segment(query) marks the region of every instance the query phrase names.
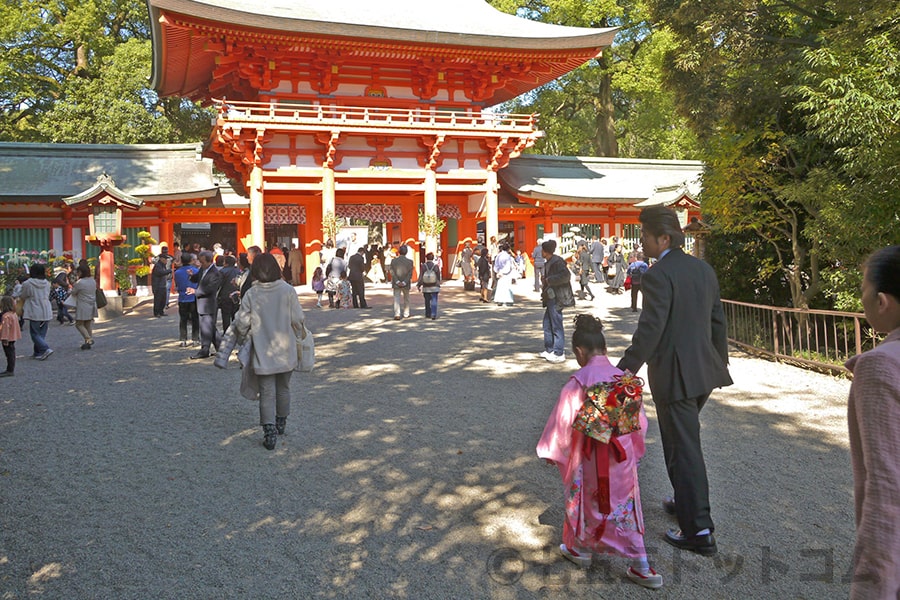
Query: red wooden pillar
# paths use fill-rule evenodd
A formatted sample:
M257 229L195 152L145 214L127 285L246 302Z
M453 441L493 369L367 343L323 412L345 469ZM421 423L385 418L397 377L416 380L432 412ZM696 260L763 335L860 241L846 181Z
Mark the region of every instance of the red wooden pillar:
M400 242L409 246L410 250L408 257L413 260L417 271L420 258L418 255L419 244L418 235L418 200L415 198L404 200L401 205L402 217L402 221L400 224Z
M322 203L314 200L306 204L306 222L300 226L301 248L305 255L305 267L306 281L310 282L315 269L320 266L320 252L324 244L322 227L323 211Z

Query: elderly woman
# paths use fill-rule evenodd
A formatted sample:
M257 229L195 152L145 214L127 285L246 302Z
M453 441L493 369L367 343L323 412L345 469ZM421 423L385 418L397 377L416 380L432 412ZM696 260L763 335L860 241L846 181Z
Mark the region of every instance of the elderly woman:
M96 295L97 287L96 282L91 273L90 267L83 265L77 268L78 279L73 286L71 294L76 300L75 318L76 328L83 338L82 350L91 350L94 343L92 333L93 321L98 315L96 303Z
M425 304L425 313L426 319L436 320L437 316L438 300L438 296L441 286L441 279L440 270L435 261L435 255L429 251L426 255L426 260L420 267L419 279L417 283L417 289L423 292Z
M626 267L622 245L617 243L613 251L608 258L608 264L609 268L614 267L614 275L612 280L609 285L611 293L620 294L624 293L624 284L626 271Z
M252 400L258 396L260 420L264 435L263 445L267 450L276 448L277 436L284 434L287 416L290 412L290 381L293 370L298 366L297 338L303 330L304 322L303 311L294 288L282 278L282 271L272 254L259 254L252 263L251 273L254 283L242 298L241 306L222 343L222 350L213 364L224 369L232 349L239 343L251 342L248 363L243 365L244 369L241 393Z
M900 453L900 244L875 252L866 263L862 288L862 301L867 321L876 331L888 334L876 348L850 359L845 365L853 374L848 403L849 439L853 472L856 525L856 540L850 596L852 600L872 599L893 600L900 598L900 478L900 462L896 459Z

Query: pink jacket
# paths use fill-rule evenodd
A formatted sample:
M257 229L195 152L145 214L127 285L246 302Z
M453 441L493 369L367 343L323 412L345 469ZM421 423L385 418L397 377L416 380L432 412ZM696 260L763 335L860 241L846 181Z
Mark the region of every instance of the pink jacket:
M857 539L854 560L851 599L896 600L900 597L900 352L900 329L895 329L877 348L852 358L845 364L854 376L848 399L848 424L853 473Z
M13 342L21 339L21 331L18 319L18 317L14 311L8 311L3 313L2 318L0 321L0 340L7 342L11 341Z

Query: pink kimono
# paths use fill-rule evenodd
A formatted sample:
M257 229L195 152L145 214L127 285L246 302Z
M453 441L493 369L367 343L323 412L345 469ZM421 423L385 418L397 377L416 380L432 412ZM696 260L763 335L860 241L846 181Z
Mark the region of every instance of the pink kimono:
M642 404L640 408L640 430L612 438L608 445L586 436L572 427L575 416L585 399L585 389L594 384L611 381L623 372L612 366L606 356L593 356L587 365L574 373L562 390L557 404L549 418L537 447L538 456L555 462L564 481L566 516L563 529L563 542L569 548L586 550L600 554L614 553L629 558L640 558L646 556L643 539L644 528L640 499L637 469L638 460L644 455L644 439L647 421Z

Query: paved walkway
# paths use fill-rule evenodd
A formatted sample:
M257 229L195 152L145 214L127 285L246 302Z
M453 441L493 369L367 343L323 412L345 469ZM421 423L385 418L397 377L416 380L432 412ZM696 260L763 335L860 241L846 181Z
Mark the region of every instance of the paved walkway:
M602 598L845 598L850 587L842 581L852 555L852 492L845 419L846 381L734 354L732 371L736 384L715 394L702 416L720 555L710 559L676 551L660 541L662 532L674 525L658 504L668 489L652 401L648 398L648 452L640 469L647 540L666 585L654 593L623 580L624 559L612 558L583 573L557 556L563 513L559 474L536 459L533 448L559 391L576 364L552 365L539 359L541 306L524 284L514 308L486 306L453 282L441 292L439 320L424 321L421 295L414 295L414 318L393 322L388 289L369 290L373 310L317 310L310 292L301 297L319 348L315 373L292 378L293 414L275 452L263 450L256 405L238 396L239 369L216 370L209 361L191 361L177 342L177 316L153 320L149 303L118 320L97 324L95 350L81 352L75 328L50 325L49 341L55 352L45 363L21 358L15 377L0 382L0 599L294 598L527 599L575 595ZM620 356L637 322L625 296L599 295L595 303L580 303L576 311L593 311L607 322L611 356ZM21 340L18 355L31 354L30 340Z

